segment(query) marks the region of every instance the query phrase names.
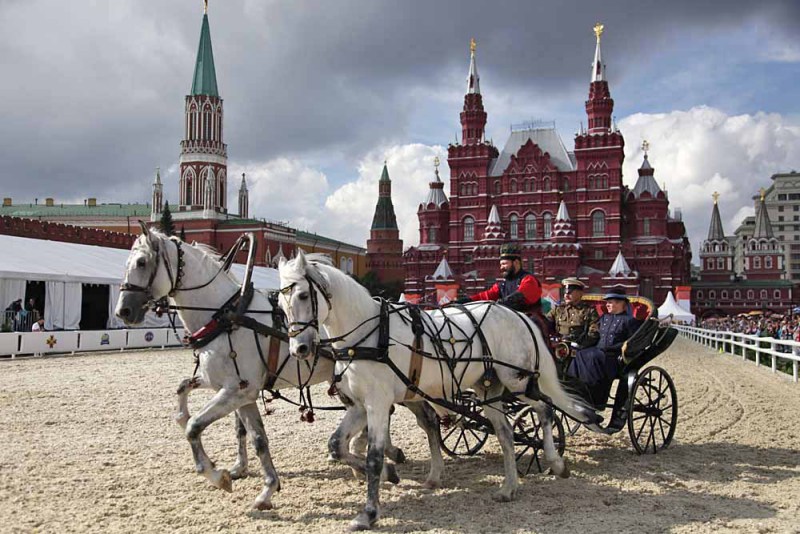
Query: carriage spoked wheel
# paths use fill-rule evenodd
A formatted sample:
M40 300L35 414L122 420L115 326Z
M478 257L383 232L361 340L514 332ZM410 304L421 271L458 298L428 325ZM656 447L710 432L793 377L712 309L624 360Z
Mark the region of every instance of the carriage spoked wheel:
M662 368L655 366L651 366L641 372L634 383L629 402L628 423L628 428L633 446L639 454L656 453L669 445L674 435L677 421L678 409L678 401L675 386L669 374Z
M564 429L567 433L568 436L573 436L582 426L580 422L570 417L564 412L555 408L554 413L554 417L558 418L561 422Z
M512 428L514 437L516 462L518 473L524 476L535 470L541 474L547 467L543 461L543 428L537 413L532 407L528 406L519 411L513 422ZM551 422L554 444L559 455L563 456L565 449L565 436L564 427L561 419L555 412Z
M441 423L439 429L442 448L450 457L469 456L475 455L487 441L490 431L486 426L468 415L473 414L478 415L482 414L482 408L478 403L474 393L467 391L455 396L454 401L465 408L467 415L453 414L449 421Z

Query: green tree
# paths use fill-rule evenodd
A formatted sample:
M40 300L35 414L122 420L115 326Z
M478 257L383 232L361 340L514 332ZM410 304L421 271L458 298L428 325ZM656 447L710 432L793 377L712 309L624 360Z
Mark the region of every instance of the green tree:
M160 221L160 230L169 237L175 234L175 227L171 213L168 202L165 202Z
M393 282L382 282L378 280L377 274L373 271L368 271L364 276L360 278L354 275L351 276L369 291L372 296L379 296L389 300L397 301L402 293L403 286L402 282L397 281Z

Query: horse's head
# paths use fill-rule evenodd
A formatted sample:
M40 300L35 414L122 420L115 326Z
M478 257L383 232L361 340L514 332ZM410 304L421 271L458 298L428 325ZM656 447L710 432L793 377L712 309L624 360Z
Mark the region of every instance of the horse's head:
M169 241L165 235L147 228L145 224L140 222L142 229L142 234L134 243L126 263L126 271L115 311L115 315L129 325L140 324L143 320L149 304L167 296L173 287L171 275L167 270L168 255L165 249Z
M320 270L316 261L310 261L301 250L298 250L297 258L288 261L282 259L279 266L280 287L279 305L287 316L289 331L289 345L290 353L297 358L303 360L313 356L320 339L319 327L325 322L331 309L329 286L329 281L325 274ZM319 257L320 262L325 262ZM316 259L317 255L311 255Z

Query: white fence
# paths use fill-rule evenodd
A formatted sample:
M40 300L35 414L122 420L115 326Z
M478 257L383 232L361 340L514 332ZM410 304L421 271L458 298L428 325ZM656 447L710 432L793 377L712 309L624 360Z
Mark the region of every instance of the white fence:
M791 341L724 331L717 331L681 325L672 325L686 337L694 341L719 351L741 356L744 361L749 356L754 357L757 365L770 361L772 372L778 372L778 360L784 360L791 361L792 369L792 375L794 382L798 382L798 367L800 363L800 342Z
M170 328L156 328L150 329L82 331L7 332L0 334L0 356L15 356L25 354L73 353L77 352L121 350L152 347L160 348L181 346L181 342Z

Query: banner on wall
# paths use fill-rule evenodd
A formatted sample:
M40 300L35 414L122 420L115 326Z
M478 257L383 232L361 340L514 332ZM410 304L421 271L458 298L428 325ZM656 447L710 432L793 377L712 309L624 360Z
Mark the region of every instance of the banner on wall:
M680 306L687 311L691 309L691 286L677 286L675 289L675 299Z
M456 300L458 297L459 284L435 284L437 304L442 306Z
M560 303L560 292L562 285L559 283L542 283L542 313L545 314Z

